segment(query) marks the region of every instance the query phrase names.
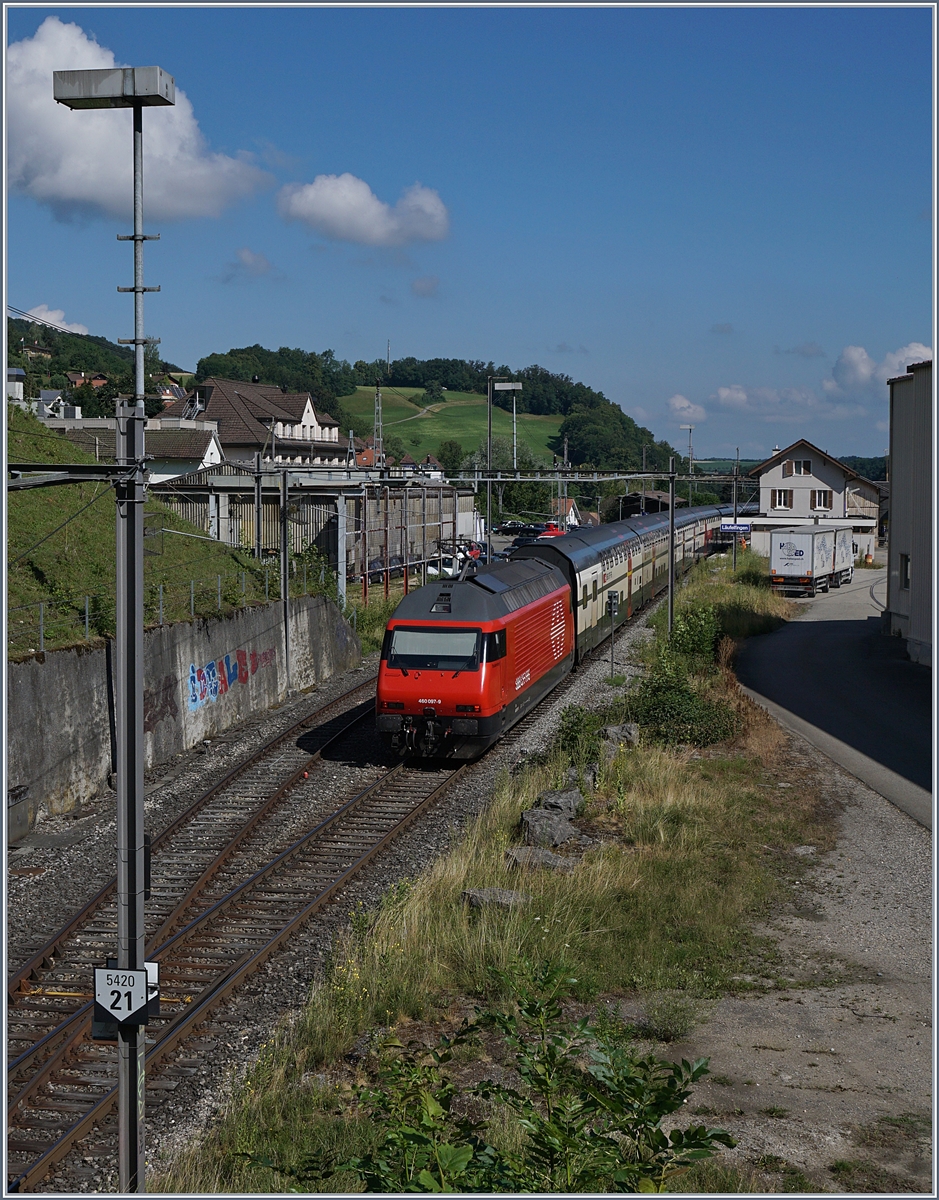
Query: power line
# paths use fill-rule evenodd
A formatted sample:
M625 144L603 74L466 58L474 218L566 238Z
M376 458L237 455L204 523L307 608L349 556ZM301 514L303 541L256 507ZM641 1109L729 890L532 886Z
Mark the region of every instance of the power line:
M73 336L80 337L91 337L92 335L86 333L82 334L59 325L30 313L18 309L8 303L7 308L8 312L13 314L15 319L24 319L32 323L36 323Z

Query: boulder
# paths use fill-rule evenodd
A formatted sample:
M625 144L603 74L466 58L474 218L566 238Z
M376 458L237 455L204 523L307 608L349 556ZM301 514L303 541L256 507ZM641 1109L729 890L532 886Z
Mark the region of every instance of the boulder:
M492 906L508 909L527 904L533 899L529 894L498 888L467 889L461 893L462 902L472 908L480 909L485 907Z
M603 737L611 742L626 746L634 746L638 743L639 735L639 725L631 722L620 725L611 725L603 728Z
M568 817L573 817L580 811L585 802L584 796L578 787L565 790L542 792L538 798L538 807L549 811L558 812Z
M573 826L568 818L559 812L546 809L532 809L521 813L522 832L525 843L530 846L551 847L562 845L570 841L575 841L585 844L589 841Z
M570 872L573 868L573 864L570 860L557 855L546 849L530 846L511 847L505 854L505 858L508 865L518 868L528 868L543 867L564 872Z

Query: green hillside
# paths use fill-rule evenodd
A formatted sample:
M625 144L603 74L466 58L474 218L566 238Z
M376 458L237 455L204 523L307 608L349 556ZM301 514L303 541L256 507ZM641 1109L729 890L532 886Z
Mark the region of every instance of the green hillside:
M416 459L436 452L442 441L451 440L459 441L468 455L487 437L487 402L485 396L459 391L448 392L446 400L426 408L418 402L424 395L424 388L396 388L382 387L383 426L385 435L400 438L407 453ZM519 412L517 423L519 444L527 445L538 462L552 464L554 456L548 441L557 436L564 414L540 415ZM370 436L373 428L375 387L358 387L354 394L343 397L342 404L358 436ZM493 411L493 437L512 438L512 414L494 406Z
M115 580L115 505L113 492L106 483L85 483L8 492L8 646L11 657L39 649L39 601L43 602L44 648L73 644L84 639L85 599L88 595L90 636L113 636ZM146 623L156 623L159 612L159 587L163 585L164 621L187 619L190 615L190 581L194 582L196 615L218 614L218 577L222 576L222 612L244 603L263 601L265 594L264 572L248 554L190 536L203 533L151 498L146 505L146 522L157 534L145 540ZM91 463L95 460L17 406L7 405L10 462ZM279 575L273 570L270 583L271 595L276 597Z

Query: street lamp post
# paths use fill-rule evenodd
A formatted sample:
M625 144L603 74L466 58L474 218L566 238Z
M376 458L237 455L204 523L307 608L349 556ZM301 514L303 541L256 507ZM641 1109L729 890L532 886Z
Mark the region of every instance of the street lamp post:
M129 972L145 972L145 937L144 918L145 878L143 716L143 508L145 496L144 434L145 424L144 346L159 341L144 336L143 293L160 289L143 286L143 242L151 239L143 233L143 107L175 105L175 79L158 67L53 72L53 99L71 109L133 109L133 235L117 235L134 243L134 286L117 290L134 293L135 337L119 341L135 346L135 403L116 402L117 461L129 471L117 486L115 690L117 761L117 969ZM125 1021L118 1024L118 1119L120 1191L128 1193L145 1192L144 1121L146 1026Z
M488 377L487 384L487 414L488 418L487 433L487 512L486 516L487 536L487 562L492 563L492 479L492 419L493 391L514 391L522 390L522 382L499 382L506 377Z

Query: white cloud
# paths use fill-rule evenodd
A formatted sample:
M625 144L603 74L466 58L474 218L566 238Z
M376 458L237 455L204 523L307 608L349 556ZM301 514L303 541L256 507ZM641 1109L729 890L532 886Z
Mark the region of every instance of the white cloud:
M693 403L681 394L675 394L666 402L673 417L681 422L688 423L705 421L707 417L706 410L701 406Z
M412 292L416 295L422 297L432 297L437 295L439 287L439 278L436 276L425 276L413 280L411 287Z
M243 282L269 275L278 277L280 274L263 253L253 251L246 246L236 250L236 262L228 263L220 277L222 283Z
M56 70L119 67L113 53L93 40L79 26L50 15L39 27L34 36L12 44L7 50L7 129L8 179L10 187L52 207L63 219L85 210L129 219L132 209L132 122L128 110L71 111L53 100L52 73ZM149 109L144 116L145 215L150 220L216 216L230 203L266 184L270 177L247 160L209 151L186 94L177 88L175 106Z
M75 334L86 335L90 332L86 325L76 322L66 322L64 310L59 309L53 310L43 303L28 310L29 315L37 318L38 320L48 322Z
M768 387L746 387L738 384L718 388L712 396L723 408L760 417L768 422L775 421L794 422L817 418L840 419L865 415L865 409L856 403L839 403L832 399L820 398L813 389L805 387L788 387L780 389Z
M394 207L380 200L365 181L347 172L341 175L318 175L311 184L294 184L284 186L279 197L280 210L286 218L301 220L325 237L370 246L397 246L420 241L434 241L444 239L449 231L449 213L436 191L417 183L406 189Z
M913 342L893 352L887 353L882 361L878 362L870 356L864 347L851 345L844 347L833 367L831 378L825 379L822 385L825 392L832 397L865 397L887 400L886 384L888 379L906 373L906 368L910 363L932 358L932 350L921 343Z

